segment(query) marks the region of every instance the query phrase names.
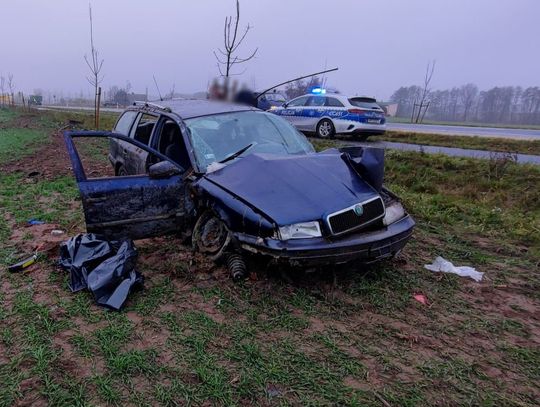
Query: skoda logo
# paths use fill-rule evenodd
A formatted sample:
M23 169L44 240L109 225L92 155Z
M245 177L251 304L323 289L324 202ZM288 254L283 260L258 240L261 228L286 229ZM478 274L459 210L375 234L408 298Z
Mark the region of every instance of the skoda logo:
M357 216L361 216L363 213L363 206L360 204L358 204L354 206L354 212Z

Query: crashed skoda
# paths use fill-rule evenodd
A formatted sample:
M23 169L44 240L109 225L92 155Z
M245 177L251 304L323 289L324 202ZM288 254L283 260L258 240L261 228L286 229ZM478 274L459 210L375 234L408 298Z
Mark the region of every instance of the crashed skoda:
M309 266L350 262L369 263L396 255L410 238L415 222L404 209L398 198L383 186L384 150L356 148L332 149L317 153L306 138L280 117L249 107L217 102L190 100L170 100L159 104L137 103L120 115L113 132L73 131L65 133L65 140L81 195L88 233L98 233L112 239L128 237L138 239L169 233L180 233L190 238L195 249L228 264L233 276L240 277L245 271L245 260L253 255L264 256L277 262ZM95 179L87 176L73 140L88 137L107 137L110 144L109 158L116 176Z

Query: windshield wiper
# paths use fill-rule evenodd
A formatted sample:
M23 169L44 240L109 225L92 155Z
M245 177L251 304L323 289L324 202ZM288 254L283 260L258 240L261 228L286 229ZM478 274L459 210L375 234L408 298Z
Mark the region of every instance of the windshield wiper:
M222 160L217 163L223 163L227 162L236 158L246 151L252 147L255 143L251 143L234 153Z

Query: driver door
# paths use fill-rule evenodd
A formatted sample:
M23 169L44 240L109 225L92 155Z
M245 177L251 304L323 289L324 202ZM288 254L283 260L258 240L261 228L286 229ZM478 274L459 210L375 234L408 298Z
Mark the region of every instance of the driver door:
M186 227L192 206L183 176L185 170L162 154L136 140L115 133L91 131L64 132L64 138L81 197L88 232L101 234L110 239L130 238L139 239L180 231ZM88 178L73 139L82 138L81 142L90 137L106 137L128 143L158 157L161 161L154 168L150 168L147 174L97 178Z

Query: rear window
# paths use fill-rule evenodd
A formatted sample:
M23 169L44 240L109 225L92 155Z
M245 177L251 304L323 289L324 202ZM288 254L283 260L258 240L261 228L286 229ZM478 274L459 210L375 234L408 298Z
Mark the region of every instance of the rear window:
M138 113L135 111L126 111L121 117L116 124L115 127L114 131L123 135L128 136L132 125L134 120Z
M350 98L349 101L353 106L361 108L372 109L382 110L380 106L377 104L375 99L371 98L365 98L360 97L356 98Z

